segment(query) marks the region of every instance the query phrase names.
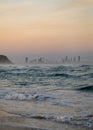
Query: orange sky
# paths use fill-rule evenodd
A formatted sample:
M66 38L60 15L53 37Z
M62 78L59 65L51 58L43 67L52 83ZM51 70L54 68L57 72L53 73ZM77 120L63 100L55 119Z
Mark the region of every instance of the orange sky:
M38 54L42 52L42 54L46 53L46 54L50 53L52 54L57 53L76 52L78 53L83 52L93 52L93 0L0 0L0 51L1 53L12 54L31 54L35 53Z

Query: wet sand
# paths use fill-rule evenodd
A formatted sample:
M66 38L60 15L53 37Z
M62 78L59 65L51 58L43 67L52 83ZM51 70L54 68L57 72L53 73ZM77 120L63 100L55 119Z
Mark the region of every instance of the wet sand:
M0 130L43 130L43 129L39 129L39 128L27 127L27 126L25 126L24 125L22 126L21 122L23 121L21 120L22 118L20 118L21 117L14 114L10 114L11 113L5 112L5 111L0 111ZM14 122L14 119L16 120L16 122ZM17 120L18 119L18 120ZM19 120L20 120L20 121ZM19 122L19 123L18 123ZM24 122L23 123L24 123Z
M14 114L11 114L5 111L0 110L0 117L15 117L13 116L20 117Z
M51 128L49 129L44 128L46 129L35 128L33 127L28 127L24 126L26 127L20 126L16 126L5 124L0 124L0 130L55 130ZM63 123L63 127L55 129L56 130L93 130L91 129L85 128L74 126L68 125L64 125Z
M44 129L32 128L26 127L14 126L4 125L0 125L0 130L42 130Z
M21 117L22 116L18 116L14 114L10 114L10 113L4 111L0 111L0 130L92 130L88 128L83 128L78 126L66 124L51 122L51 123L47 121L41 120L32 119L30 120L32 121L28 122L29 119Z

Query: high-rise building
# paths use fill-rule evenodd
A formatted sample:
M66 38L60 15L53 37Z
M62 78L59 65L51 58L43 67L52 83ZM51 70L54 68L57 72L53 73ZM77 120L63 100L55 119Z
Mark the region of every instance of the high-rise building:
M28 61L28 57L25 58L25 62L27 65Z
M78 62L80 62L80 56L78 56Z

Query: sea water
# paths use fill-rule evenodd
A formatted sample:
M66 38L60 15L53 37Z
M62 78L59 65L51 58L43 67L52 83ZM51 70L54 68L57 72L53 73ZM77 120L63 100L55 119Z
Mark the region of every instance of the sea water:
M30 124L35 127L43 128L52 130L51 129L55 130L56 129L61 130L61 124L68 124L75 125L87 128L93 128L93 65L85 65L75 64L73 65L1 65L0 68L0 110L17 115L21 116L24 119L26 119L24 123L26 124ZM51 127L51 122L53 123ZM13 121L16 122L16 119Z

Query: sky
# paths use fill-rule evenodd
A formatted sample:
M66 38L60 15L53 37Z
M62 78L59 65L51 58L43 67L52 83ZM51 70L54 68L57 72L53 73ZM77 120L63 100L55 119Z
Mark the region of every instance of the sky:
M89 55L93 54L93 0L0 0L0 53L8 55L12 57L13 56L17 57L24 56L38 56L43 55L47 56L60 55L58 56L67 55L78 55L82 54Z

